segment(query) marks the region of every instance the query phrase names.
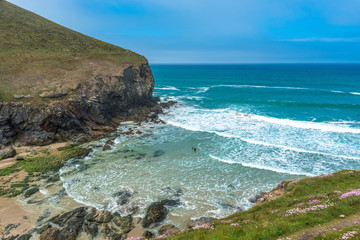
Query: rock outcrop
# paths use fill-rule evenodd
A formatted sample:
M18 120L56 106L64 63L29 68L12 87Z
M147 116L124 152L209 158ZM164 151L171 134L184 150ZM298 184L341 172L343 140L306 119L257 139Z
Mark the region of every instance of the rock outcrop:
M142 121L156 113L161 112L161 109L153 98L152 93L154 85L154 80L150 68L148 64L141 64L138 66L129 66L122 71L122 75L115 75L111 73L100 73L93 77L86 79L79 80L76 89L73 89L77 94L51 102L45 106L31 106L30 104L9 102L0 102L0 145L4 146L9 144L26 145L44 145L59 141L78 141L79 138L81 142L105 136L109 132L114 131L119 123L124 120L131 120Z

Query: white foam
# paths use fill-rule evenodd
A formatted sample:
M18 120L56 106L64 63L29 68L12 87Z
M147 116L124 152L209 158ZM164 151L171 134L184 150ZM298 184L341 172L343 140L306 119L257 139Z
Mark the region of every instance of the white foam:
M277 118L263 116L257 115L249 115L251 119L268 122L269 123L281 125L286 126L290 126L295 128L310 129L318 130L326 132L348 133L360 134L360 129L347 127L339 126L332 124L315 122L303 121L294 120Z
M282 169L278 168L274 168L272 167L259 165L257 164L240 162L236 162L232 160L230 160L222 159L212 155L208 155L212 158L219 161L230 164L241 164L242 166L254 168L260 169L267 170L280 173L283 173L295 175L300 175L313 176L313 174L296 172L289 170Z
M281 145L272 144L264 142L248 139L241 138L241 140L246 141L246 142L258 145L260 145L272 147L279 148L283 149L297 152L304 153L316 154L329 156L339 158L349 159L356 160L360 160L360 157L354 157L342 155L336 155L320 152L315 151L311 151L303 149L292 147L285 146Z
M298 90L312 90L308 88L296 87L289 87L271 86L253 85L215 85L211 87L221 87L238 88L259 88L276 89L281 89Z
M360 95L360 93L358 92L350 92L350 94L356 95Z
M199 87L199 91L197 91L198 95L200 93L204 93L210 90L210 87Z
M345 93L343 91L333 90L329 91L335 93Z
M175 91L179 91L181 90L177 88L172 86L168 86L164 87L156 87L153 89L160 90L164 90Z

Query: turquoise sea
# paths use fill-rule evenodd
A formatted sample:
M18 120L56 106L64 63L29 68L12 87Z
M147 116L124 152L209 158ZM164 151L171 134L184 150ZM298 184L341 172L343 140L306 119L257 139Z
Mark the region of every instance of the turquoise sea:
M204 216L223 217L241 209L246 209L253 206L249 199L261 192L270 190L282 181L333 172L342 169L360 169L360 65L332 64L277 64L255 65L151 65L155 80L154 96L160 96L163 101L170 100L179 101L178 105L168 110L161 117L167 124L145 124L138 126L132 123L124 123L119 128L119 132L131 129L142 132L134 136L124 136L118 137L114 148L108 152L102 152L100 147L95 149L94 153L83 161L71 161L61 170L64 186L70 196L81 202L119 212L125 215L131 212L135 206L139 207L138 216L144 216L144 210L151 202L165 198L180 199L182 205L172 210L167 221L181 227L190 219ZM132 195L127 203L121 205L114 194L121 191L129 191ZM161 149L160 156L153 155ZM198 148L196 153L192 151L192 147Z

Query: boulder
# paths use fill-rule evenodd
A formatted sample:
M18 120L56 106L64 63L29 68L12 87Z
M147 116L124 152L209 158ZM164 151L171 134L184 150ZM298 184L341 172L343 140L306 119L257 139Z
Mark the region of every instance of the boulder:
M0 160L10 158L15 157L17 153L15 149L11 147L7 147L9 148L5 148L5 149L0 151Z
M142 226L145 228L152 228L156 226L165 219L168 213L168 211L167 207L174 207L179 205L181 201L177 200L161 200L163 201L153 203L147 208L145 217L144 218L142 222Z
M27 198L36 193L39 191L39 187L35 186L34 186L32 187L31 187L24 192L24 197Z
M105 144L102 150L105 151L110 150L112 145L114 145L114 142L112 140L108 140Z

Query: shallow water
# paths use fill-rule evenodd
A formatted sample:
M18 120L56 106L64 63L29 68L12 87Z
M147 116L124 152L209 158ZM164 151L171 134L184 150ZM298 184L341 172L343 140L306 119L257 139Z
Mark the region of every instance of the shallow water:
M143 215L144 208L154 201L167 198L180 199L182 205L172 210L169 221L182 228L186 219L205 216L222 217L241 209L248 209L251 205L249 199L259 192L270 190L283 180L292 179L331 172L345 168L360 169L360 65L259 65L183 66L161 66L157 65L152 67L156 81L154 95L179 101L180 105L171 109L161 117L167 125L146 124L141 126L129 124L120 126L119 131L125 131L130 128L140 130L142 134L131 136L122 136L116 139L115 147L106 153L96 148L93 155L82 161L70 162L61 170L65 188L70 195L77 201L127 214L135 205L140 207L139 216ZM133 194L128 203L120 207L113 195L121 191L128 191ZM162 156L153 156L157 150L164 151ZM196 154L191 150L194 145L197 149Z

